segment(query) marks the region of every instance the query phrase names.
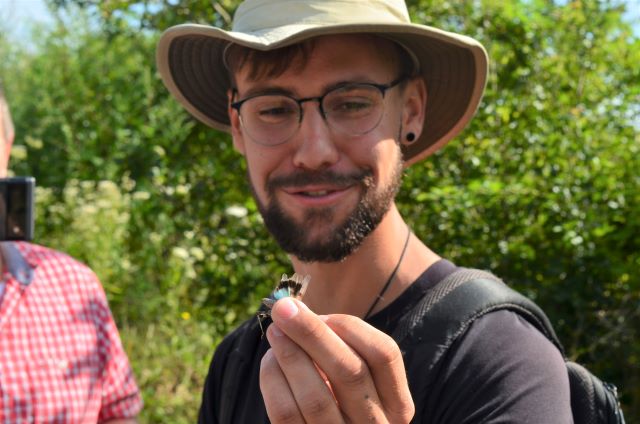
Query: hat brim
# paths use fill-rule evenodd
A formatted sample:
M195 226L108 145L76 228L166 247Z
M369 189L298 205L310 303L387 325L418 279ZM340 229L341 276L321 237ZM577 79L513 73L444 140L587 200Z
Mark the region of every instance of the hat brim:
M323 35L364 33L382 36L398 42L414 54L419 63L420 72L427 84L428 98L424 125L421 135L413 143L401 145L406 167L430 155L456 136L468 123L478 108L486 83L488 67L488 56L481 44L468 37L417 24L372 24L331 25L319 26L292 25L259 33L249 34L222 30L215 27L193 24L178 25L165 31L159 40L156 57L158 67L162 80L174 97L196 118L209 126L230 133L227 93L231 83L223 61L224 51L228 44L232 43L259 50L271 50Z

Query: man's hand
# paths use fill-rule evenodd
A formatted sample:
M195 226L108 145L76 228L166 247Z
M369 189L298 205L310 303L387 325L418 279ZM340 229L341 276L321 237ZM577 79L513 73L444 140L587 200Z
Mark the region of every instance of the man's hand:
M267 336L272 348L264 356L261 363L260 384L268 415L272 423L358 423L363 422L388 423L408 423L414 415L414 405L409 391L401 352L393 339L358 318L347 315L317 316L302 303L291 298L285 298L275 303L272 312L273 323L268 329Z

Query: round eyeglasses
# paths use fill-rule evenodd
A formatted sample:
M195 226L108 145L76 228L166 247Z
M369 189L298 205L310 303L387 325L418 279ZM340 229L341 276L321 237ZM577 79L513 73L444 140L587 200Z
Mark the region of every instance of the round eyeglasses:
M318 101L320 114L331 129L349 136L360 136L368 133L377 127L383 117L385 92L405 80L403 76L387 84L361 83L347 83L331 89L321 96L298 99L285 94L256 94L230 104L230 106L238 111L242 127L251 139L260 144L270 146L278 145L286 142L294 135L301 125L303 117L302 103L313 101Z

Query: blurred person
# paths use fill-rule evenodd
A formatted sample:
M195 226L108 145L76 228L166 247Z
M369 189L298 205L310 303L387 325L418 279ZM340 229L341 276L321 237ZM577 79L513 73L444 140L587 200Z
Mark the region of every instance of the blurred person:
M100 282L92 270L65 254L28 242L1 241L0 246L0 268L2 272L0 283L0 423L92 423L133 424L142 406L142 400ZM14 138L14 129L6 99L0 86L0 178L6 177L11 148Z
M230 334L217 346L205 384L199 419L201 423L340 423L345 422L408 423L572 423L569 383L562 355L544 335L515 312L501 309L478 318L448 352L437 375L428 375L417 346L429 337L427 322L411 343L400 347L391 336L424 298L459 268L433 251L413 233L394 204L404 169L428 157L462 131L478 107L485 85L489 61L484 48L471 38L410 22L405 3L397 0L358 1L354 0L246 0L236 11L232 32L206 25L184 24L167 29L158 43L157 63L165 85L186 109L205 124L231 133L234 147L245 158L249 183L265 225L290 258L295 274L312 278L301 301L290 295L274 302L265 338L256 317L248 320Z

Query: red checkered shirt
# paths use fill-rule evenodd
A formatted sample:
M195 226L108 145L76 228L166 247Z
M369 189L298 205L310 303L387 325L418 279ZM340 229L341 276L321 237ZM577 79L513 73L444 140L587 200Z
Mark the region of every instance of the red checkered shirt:
M34 244L19 242L2 242L0 248L5 264L3 277L5 289L0 302L0 423L94 423L117 418L136 417L142 406L142 401L102 287L96 276L90 269L64 254Z

